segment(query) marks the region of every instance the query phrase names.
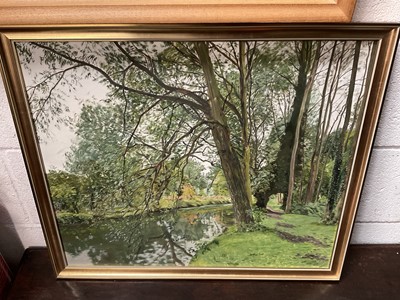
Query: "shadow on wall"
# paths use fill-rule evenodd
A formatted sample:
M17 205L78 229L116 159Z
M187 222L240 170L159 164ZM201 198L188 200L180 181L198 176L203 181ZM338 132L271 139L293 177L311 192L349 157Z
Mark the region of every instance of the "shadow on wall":
M1 197L0 200L0 253L2 254L14 275L16 274L19 264L25 249L19 237L17 232L14 227L12 220L8 212L5 207L1 203Z

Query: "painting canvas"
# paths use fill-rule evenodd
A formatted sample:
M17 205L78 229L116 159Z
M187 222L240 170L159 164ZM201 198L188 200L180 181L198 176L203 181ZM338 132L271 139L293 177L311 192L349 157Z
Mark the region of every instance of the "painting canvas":
M134 268L254 268L298 270L329 270L332 265L354 165L375 72L379 42L373 39L225 39L136 39L80 40L20 40L15 42L15 50L24 83L26 99L40 152L40 157L67 267L81 268L130 266Z

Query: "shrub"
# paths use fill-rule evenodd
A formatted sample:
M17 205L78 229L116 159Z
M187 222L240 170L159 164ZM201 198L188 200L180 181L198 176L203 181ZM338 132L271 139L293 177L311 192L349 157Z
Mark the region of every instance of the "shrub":
M325 203L323 202L311 202L313 203L303 204L299 204L297 203L293 204L291 212L295 214L308 215L318 216L322 217L324 215L325 209Z
M57 214L57 219L59 224L89 224L91 223L93 219L93 215L92 214L82 213L59 212Z

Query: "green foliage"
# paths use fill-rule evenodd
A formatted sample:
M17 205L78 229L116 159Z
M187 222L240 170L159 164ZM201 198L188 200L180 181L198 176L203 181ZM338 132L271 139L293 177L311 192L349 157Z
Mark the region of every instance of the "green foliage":
M317 42L304 41L231 41L203 43L208 61L201 58L194 42L120 41L72 43L67 42L19 43L18 50L22 63L28 70L31 63L39 63L44 72L37 73L29 90L31 108L38 131L45 133L52 124L66 124L75 130L76 138L67 156L66 174L49 174L50 189L56 209L72 212L91 211L98 213L110 212L116 207L157 210L166 197L181 198L183 205L197 205L210 195L226 197L237 194L230 192L218 158L226 146L240 162L234 166L238 173L249 163L252 192L286 193L290 158L293 147L293 124L290 120L298 103L294 101L301 87L298 81L301 68L310 69ZM321 108L320 84L329 75L331 88L341 79L325 73L332 42L324 42L326 57L322 59L302 124L304 131L300 140L293 206L295 211L304 214L320 214L320 204L301 206L305 186L310 172L310 160L317 135L317 119L320 112L328 112L328 106ZM340 132L341 100L331 98L330 109L339 118L330 120L328 125L338 123L331 130L323 147L318 185L320 189L317 201L328 195L330 180ZM71 96L82 79L91 79L109 90L106 99L82 100L71 105ZM334 66L341 65L344 74L347 65L351 65L352 51L342 52L346 54L338 64L339 57L335 56ZM214 118L209 104L211 93L221 102L220 115ZM213 129L220 124L227 132L223 140L216 141ZM74 125L68 112L69 105L80 108ZM330 95L344 95L348 86L341 84ZM243 150L248 142L250 147L250 161L244 162ZM210 72L216 81L212 89L205 77ZM343 155L343 170L351 156L349 151ZM241 87L240 78L247 71L245 88ZM244 182L230 182L229 187L234 190L236 184L248 185ZM346 139L353 140L354 132L347 134ZM309 79L306 71L302 77L305 82ZM238 63L244 57L245 65Z
M180 199L176 196L172 195L161 198L159 205L159 209L174 209L179 208L198 207L210 205L216 205L227 204L231 203L229 197L223 196L194 196L188 199Z
M211 188L212 188L213 195L224 196L229 196L229 192L227 183L224 175L223 174L222 170L218 171L218 172Z
M174 193L179 194L181 197L186 185L189 186L193 189L194 194L191 196L198 195L205 195L207 186L207 179L204 173L204 167L201 163L196 160L192 159L188 159L187 162L181 164L174 170L165 193L166 195L170 195Z
M84 188L83 185L83 178L73 174L67 172L50 170L47 176L48 181L50 189L51 197L53 202L54 208L58 211L67 211L72 213L78 213L82 205L81 200L82 202L81 195Z
M281 144L280 139L284 133L285 127L284 120L280 120L278 123L273 126L270 133L263 146L258 149L257 154L257 159L262 162L258 167L253 169L252 175L252 179L251 183L253 191L253 193L258 192L265 192L270 189L271 183L275 180L277 175L275 170L276 164L276 160L279 149Z
M182 188L182 194L181 196L183 200L188 200L192 199L195 195L196 193L192 185L188 184L184 184Z
M292 44L285 42L284 50L278 42L205 42L211 65L200 65L195 42L110 42L73 44L69 43L35 43L22 45L19 50L26 67L33 59L32 52L40 51L40 64L47 67L43 78L37 78L36 95L32 99L34 108L45 107L45 115L38 119L38 124L46 127L52 119L58 119L62 122L66 121L60 86L70 86L71 93L80 78L92 78L109 88L108 99L94 103L85 102L80 113L76 132L78 137L68 156L67 171L86 177L87 189L86 197L89 209L101 210L118 205L156 207L164 194L180 193L183 184L191 184L197 195L206 193L207 182L198 166L189 158L195 154L207 159L212 165L219 162L209 124L218 120L209 120L207 103L208 93L203 68L209 68L216 76L218 94L230 104L222 107L222 113L230 134L229 147L236 149L238 157L243 144L241 123L243 118L252 118L253 131L249 136L258 138L263 146L260 150L252 139L254 156L264 160L264 143L272 123L273 109L266 104L266 96L270 102L277 98L287 97L294 88L285 78L296 70L291 65L293 58ZM240 86L240 67L236 64L239 46L243 46L249 65L254 66L254 71L248 82L248 89L252 90L251 99L242 98L235 87ZM229 193L225 178L219 174L211 189L213 194L227 196ZM251 103L247 115L240 116L241 105ZM70 76L64 76L61 69L67 69ZM42 103L46 96L51 96L48 103ZM274 72L272 76L268 72L278 70L280 74ZM211 121L208 125L204 120Z
M307 215L316 216L322 217L324 215L325 211L326 203L326 198L325 201L312 202L307 204L295 203L293 203L291 212L295 214Z
M71 172L77 174L86 178L86 197L89 201L88 206L89 209L100 209L105 206L125 200L121 198L121 189L119 185L122 178L121 168L123 163L120 148L117 146L121 143L120 134L122 127L122 120L117 108L97 105L83 105L76 131L78 138L76 144L71 147L71 151L67 155L67 169Z
M252 211L254 222L250 224L243 224L236 229L240 232L264 232L271 231L271 229L264 224L265 216L265 211L261 209L255 208Z
M184 181L191 185L195 191L196 194L200 194L207 186L207 180L204 174L204 169L205 169L203 165L197 161L193 159L189 159L184 169Z
M78 213L64 212L62 211L57 213L57 220L59 224L91 224L94 218L92 214L82 213Z

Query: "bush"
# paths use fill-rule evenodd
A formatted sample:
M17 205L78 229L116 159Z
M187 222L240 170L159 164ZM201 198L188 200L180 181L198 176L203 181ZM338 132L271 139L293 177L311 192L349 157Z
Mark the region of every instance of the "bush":
M57 219L59 224L90 224L93 220L93 216L92 214L82 213L59 212L58 214L57 212Z
M321 202L311 202L313 203L303 204L299 204L297 203L293 204L291 212L295 214L308 215L318 216L322 217L324 215L325 211L325 203Z

